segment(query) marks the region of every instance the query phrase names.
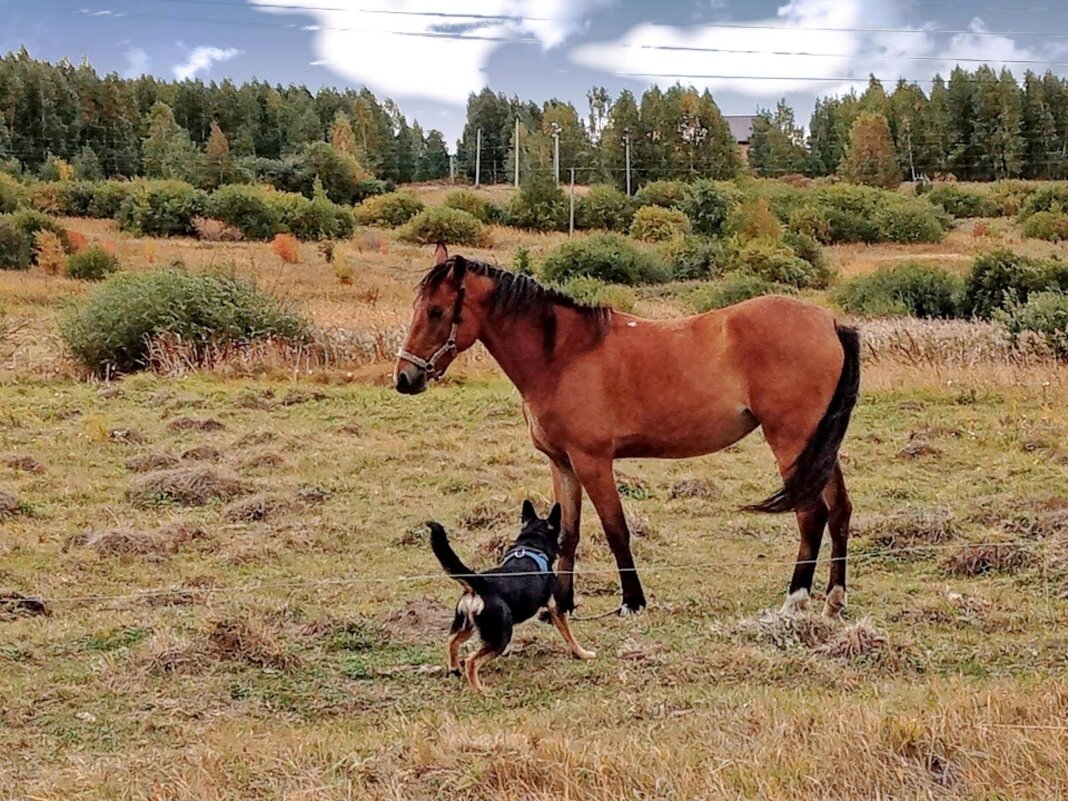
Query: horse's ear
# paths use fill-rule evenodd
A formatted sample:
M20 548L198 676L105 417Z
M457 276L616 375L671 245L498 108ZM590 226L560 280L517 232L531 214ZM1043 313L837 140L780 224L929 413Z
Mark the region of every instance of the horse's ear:
M550 511L548 519L548 524L551 529L555 531L559 531L561 526L561 519L562 511L560 503L555 503Z
M446 245L443 243L438 243L435 251L434 260L434 267L443 264L448 258L448 253Z
M537 516L536 511L531 501L528 499L523 502L522 511L522 521L524 525L532 522L538 519Z

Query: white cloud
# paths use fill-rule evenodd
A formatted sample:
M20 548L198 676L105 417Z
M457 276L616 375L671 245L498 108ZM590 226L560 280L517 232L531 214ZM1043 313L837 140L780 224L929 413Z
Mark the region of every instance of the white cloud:
M147 53L143 49L134 47L126 52L127 63L127 67L124 71L124 76L128 78L135 78L147 73L150 65L150 60Z
M529 42L547 48L558 47L584 28L588 14L594 9L610 5L618 0L455 0L447 4L447 12L434 0L362 0L358 9L326 9L320 0L252 0L257 8L268 13L286 13L303 6L316 23L305 28L315 33L315 60L351 81L364 83L376 91L400 98L422 98L463 106L470 92L479 90L487 81L484 70L492 53L509 42Z
M187 60L183 63L177 64L172 68L173 73L178 80L190 79L200 73L208 71L214 63L229 60L241 54L241 50L234 48L223 48L204 46L198 46L189 52Z
M982 19L975 17L968 26L970 33L963 33L954 35L939 54L941 60L935 63L931 72L939 71L945 78L957 63L956 59L979 59L998 71L1004 65L1015 72L1018 78L1029 66L1042 72L1041 65L1015 64L1011 62L1041 59L1042 55L1034 50L1020 46L1011 38L998 35L988 35L988 29ZM963 66L972 69L978 64L965 62ZM1056 57L1056 47L1046 58Z

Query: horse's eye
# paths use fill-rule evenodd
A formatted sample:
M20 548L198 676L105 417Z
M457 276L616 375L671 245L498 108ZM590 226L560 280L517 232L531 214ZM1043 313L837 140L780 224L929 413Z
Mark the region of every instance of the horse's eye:
M434 320L438 320L442 318L444 313L442 309L434 307L434 308L429 309L428 314L429 319Z

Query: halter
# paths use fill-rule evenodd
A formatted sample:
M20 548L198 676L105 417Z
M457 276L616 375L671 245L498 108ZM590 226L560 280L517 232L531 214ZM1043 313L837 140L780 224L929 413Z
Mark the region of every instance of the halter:
M437 362L445 355L451 351L454 355L458 352L456 338L461 320L461 315L465 293L465 287L461 280L454 303L452 325L447 339L428 359L424 359L403 349L399 350L397 356L409 362L426 373L428 380L435 380L443 375L445 371L438 371L436 367Z

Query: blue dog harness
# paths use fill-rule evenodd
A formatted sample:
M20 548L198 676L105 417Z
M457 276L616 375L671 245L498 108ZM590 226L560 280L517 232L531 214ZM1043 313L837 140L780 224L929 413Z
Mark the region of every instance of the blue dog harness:
M518 547L507 552L501 562L501 566L514 559L529 558L533 560L538 566L540 572L546 573L550 573L549 559L543 552L526 547Z

